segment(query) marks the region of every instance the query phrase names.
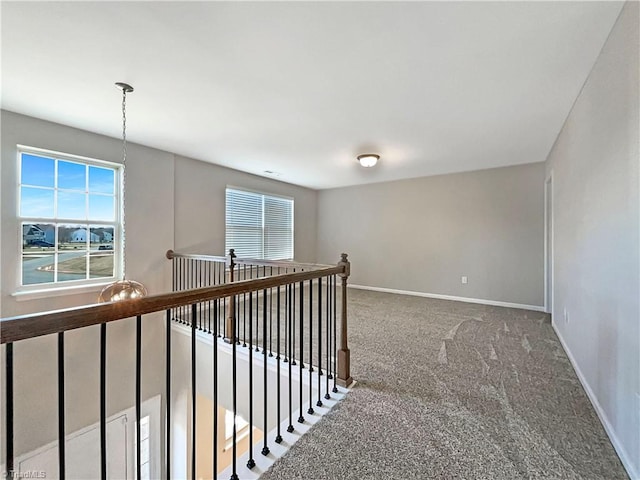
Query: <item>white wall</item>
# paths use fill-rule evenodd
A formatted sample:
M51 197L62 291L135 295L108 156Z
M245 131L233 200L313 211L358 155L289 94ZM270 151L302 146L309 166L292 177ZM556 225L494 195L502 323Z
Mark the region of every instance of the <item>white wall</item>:
M172 338L172 355L176 355L176 360L173 364L172 405L172 413L181 410L172 422L174 431L187 432L186 441L187 447L174 452L172 473L175 478L187 478L191 468L190 464L192 427L191 408L192 395L191 382L191 327L174 324ZM196 411L201 413L201 405L197 402L210 406L213 398L213 379L210 366L213 366L213 342L216 338L209 334L197 332L196 353L196 384L197 400ZM218 406L233 412L232 365L232 350L229 344L218 341ZM237 395L236 406L238 415L249 421L249 349L238 346L236 352ZM264 414L263 407L264 391L262 353L253 352L253 425L264 432ZM267 417L267 433L277 427L277 364L274 357L267 359L267 396L268 400ZM280 369L281 386L280 395L280 424L288 419L289 364L281 360ZM292 399L291 407L295 428L300 432L297 422L300 404L300 374L299 365L292 367L291 382ZM196 424L198 443L202 437L212 438L211 409L204 418L196 416ZM303 370L302 381L303 386L302 393L303 417L309 404L309 368ZM312 397L315 401L318 397L317 377L312 378ZM197 478L202 478L206 470L199 466ZM321 377L321 394L325 393L325 378ZM224 460L221 455L218 460L218 466L222 469ZM273 438L269 437L268 442L274 449ZM239 447L238 459L245 452ZM198 457L197 464L201 465L203 460ZM202 445L198 444L198 451L202 450Z
M342 251L349 253L352 264L351 284L537 306L543 305L543 205L544 163L517 166L327 190L319 192L318 211L318 262L333 262ZM460 283L463 275L468 277L468 285Z
M627 2L564 126L547 160L547 172L552 175L554 206L553 204L554 253L553 324L573 362L577 372L631 477L640 479L640 367L639 198L639 47L639 2ZM566 308L568 321L563 317Z

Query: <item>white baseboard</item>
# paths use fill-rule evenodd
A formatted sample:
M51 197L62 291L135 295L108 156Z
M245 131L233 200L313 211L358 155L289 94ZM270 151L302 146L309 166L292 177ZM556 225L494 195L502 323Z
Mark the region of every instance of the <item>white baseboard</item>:
M438 299L457 301L478 304L522 309L534 311L544 312L545 310L544 306L540 306L521 304L506 302L472 298L421 292L393 289L360 285L348 284L350 288L397 294L415 296Z
M576 361L556 325L552 321L552 326L570 362L573 367L580 382L586 393L604 428L615 450L628 474L632 480L640 480L640 472L636 471L628 453L617 437L613 428L593 391L581 371Z

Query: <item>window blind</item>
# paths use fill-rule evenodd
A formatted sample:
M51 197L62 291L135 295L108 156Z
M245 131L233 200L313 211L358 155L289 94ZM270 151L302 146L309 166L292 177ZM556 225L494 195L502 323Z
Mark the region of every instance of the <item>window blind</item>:
M238 257L277 260L293 258L293 200L289 199L252 192L226 188L226 250L233 248Z

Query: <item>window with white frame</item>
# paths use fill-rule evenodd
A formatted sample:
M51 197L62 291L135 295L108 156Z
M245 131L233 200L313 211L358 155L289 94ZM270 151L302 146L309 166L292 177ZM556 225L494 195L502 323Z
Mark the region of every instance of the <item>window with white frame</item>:
M119 275L118 262L121 256L120 221L120 188L121 166L117 164L27 147L18 147L19 178L19 204L21 263L20 286L27 288L34 285L42 287L96 283L112 280Z
M293 259L293 236L294 232L293 217L294 200L290 198L259 193L228 187L226 191L226 252L232 247L238 257L247 258L256 258L274 260Z

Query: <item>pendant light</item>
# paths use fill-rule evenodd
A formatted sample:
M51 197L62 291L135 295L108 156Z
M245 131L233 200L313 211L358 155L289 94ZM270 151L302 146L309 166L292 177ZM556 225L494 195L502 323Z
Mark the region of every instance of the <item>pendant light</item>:
M123 146L122 175L122 225L121 229L122 247L122 257L123 279L107 285L100 293L99 298L99 302L108 302L130 300L146 296L148 292L145 286L139 282L131 280L126 280L125 275L126 268L125 261L125 196L126 174L126 156L127 152L126 147L126 94L134 91L133 87L125 83L118 82L114 85L122 91L122 132Z

